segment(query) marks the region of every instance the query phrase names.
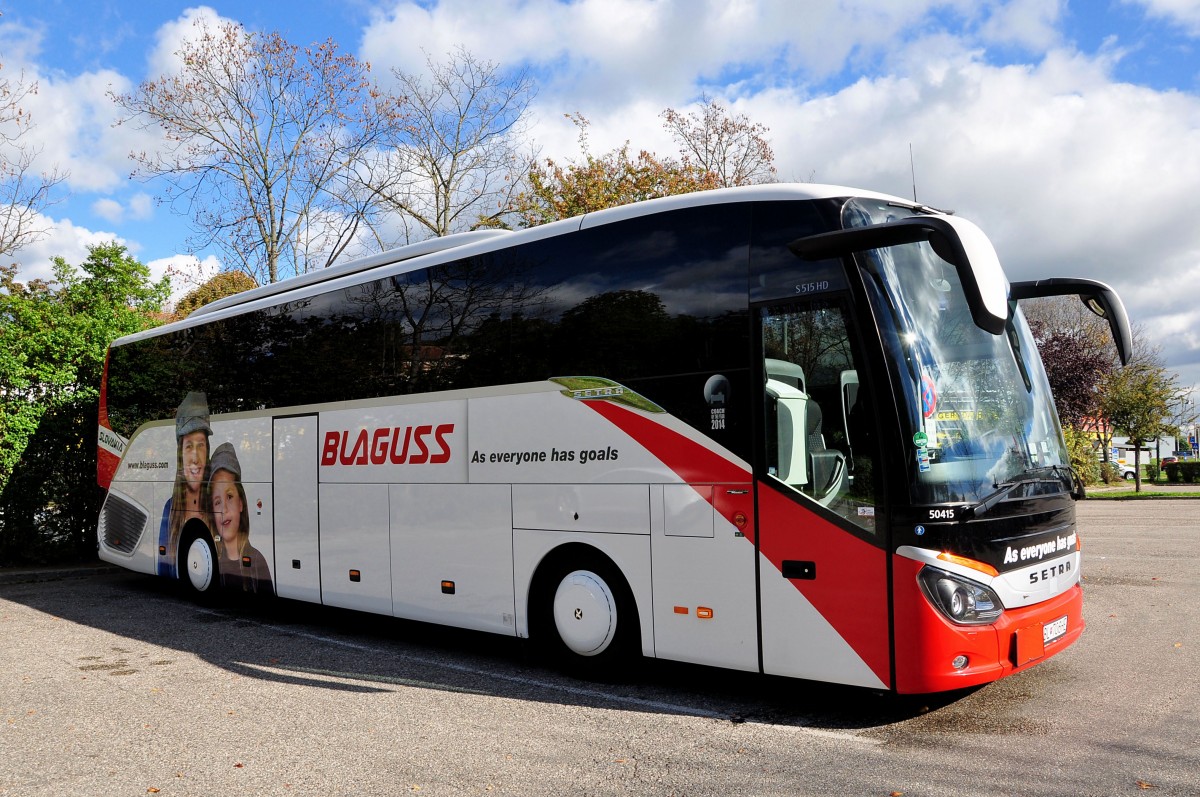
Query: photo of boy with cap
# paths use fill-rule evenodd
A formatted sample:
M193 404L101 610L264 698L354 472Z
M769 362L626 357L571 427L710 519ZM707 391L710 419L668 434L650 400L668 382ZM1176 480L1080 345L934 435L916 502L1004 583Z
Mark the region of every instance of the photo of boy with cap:
M221 582L224 589L273 596L271 576L265 557L249 543L249 514L245 491L241 482L242 470L233 445L225 441L214 450L210 463L211 476L208 487L211 503L212 518L217 540L217 554Z
M184 526L193 520L202 523L211 532L212 527L208 501L204 492L209 475L208 466L209 438L212 434L206 397L203 392L189 392L177 409L175 421L177 444L177 470L171 498L166 502L160 527L159 542L158 574L176 578L179 540Z

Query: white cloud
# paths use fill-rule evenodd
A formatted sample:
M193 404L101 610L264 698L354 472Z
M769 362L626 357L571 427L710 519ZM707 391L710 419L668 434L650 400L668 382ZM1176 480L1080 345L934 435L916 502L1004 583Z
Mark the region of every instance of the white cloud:
M202 259L190 254L178 254L156 259L146 263L154 280L160 279L164 276L169 276L171 280L171 304L177 303L182 297L219 273L222 269L222 264L216 257L208 256Z
M14 70L18 71L36 63L42 52L42 48L45 32L40 26L3 21L0 25L0 53L3 53L3 63L11 76Z
M108 198L102 198L92 203L92 212L96 215L112 223L118 223L124 218L124 207L118 201Z
M661 107L694 96L701 87L728 80L733 72L768 86L802 80L820 80L843 69L851 58L868 61L881 55L936 10L939 18L959 18L976 14L970 0L916 0L899 4L888 0L822 0L800 4L786 0L581 0L568 4L546 0L503 0L482 4L469 0L444 0L431 4L399 0L378 14L364 32L360 54L383 72L394 66L410 72L422 69L426 52L438 58L459 44L477 56L514 68L523 65L545 70L542 94L559 102L559 111L571 110L564 102L584 95L597 108L619 107L632 100L646 100Z
M154 200L152 196L143 192L138 192L129 198L128 204L124 205L119 201L110 197L104 197L96 200L91 204L91 209L94 214L114 224L120 224L127 219L141 221L147 220L153 216Z
M1165 19L1181 25L1188 30L1191 35L1196 36L1200 35L1200 3L1195 0L1122 0L1128 5L1143 7L1149 16Z
M18 278L24 283L34 279L53 279L53 257L61 257L69 264L77 266L86 260L89 247L113 242L128 245L123 238L112 232L92 230L78 226L68 219L55 220L41 215L36 222L49 230L45 236L17 252L12 259L19 264Z
M127 78L113 70L90 71L71 76L44 68L37 59L40 54L42 33L38 29L12 24L0 25L0 42L8 49L3 63L6 76L16 80L17 74L28 85L36 85L37 90L22 98L21 107L30 116L32 126L21 142L37 152L33 167L39 172L67 174L65 189L75 192L109 191L123 184L129 172L128 152L141 146L145 135L129 127L114 127L117 112L108 97L108 91L125 92L131 86Z
M131 197L128 206L128 211L130 218L137 220L148 220L153 216L154 208L154 200L152 196L143 192L138 192Z
M155 46L147 56L147 76L151 78L175 74L180 71L181 63L177 53L187 41L195 40L206 29L214 32L221 24L237 21L230 18L222 16L209 6L194 6L186 9L174 20L160 26L155 35Z
M1066 0L1013 0L995 7L992 14L983 24L980 31L982 38L988 42L1025 47L1035 51L1044 51L1059 44L1061 40L1058 25L1067 5Z

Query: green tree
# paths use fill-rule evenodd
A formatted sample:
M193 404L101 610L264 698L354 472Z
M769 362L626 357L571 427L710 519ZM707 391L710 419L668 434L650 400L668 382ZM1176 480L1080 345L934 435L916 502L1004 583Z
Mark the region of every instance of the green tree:
M1094 437L1090 433L1071 426L1064 426L1063 431L1067 446L1072 468L1085 485L1093 485L1102 482L1101 465L1097 453Z
M1102 383L1100 409L1116 431L1129 437L1135 453L1135 490L1141 492L1140 453L1142 444L1165 434L1175 434L1179 431L1172 423L1174 409L1190 391L1178 387L1175 374L1169 374L1156 356L1132 362L1108 375Z
M217 274L196 288L184 295L176 305L175 310L176 317L183 318L198 308L223 298L257 287L258 283L249 275L244 272L236 270Z
M92 247L79 269L56 257L54 280L17 281L16 266L0 266L0 564L83 556L95 549L92 540L98 508L95 485L98 400L107 347L112 339L157 325L169 318L160 311L170 291L167 279L153 281L146 266L128 255L123 246L113 243Z
M629 142L599 157L589 151L587 136L588 120L580 115L570 117L579 129L580 159L563 164L550 159L533 167L528 174L528 187L515 198L512 207L519 226L530 227L603 209L645 200L719 187L718 176L694 164L686 157L679 160L661 158L644 150L632 157Z

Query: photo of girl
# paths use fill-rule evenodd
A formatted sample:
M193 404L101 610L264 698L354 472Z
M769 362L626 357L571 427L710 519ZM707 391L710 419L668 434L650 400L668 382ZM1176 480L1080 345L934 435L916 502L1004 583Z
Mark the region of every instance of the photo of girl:
M189 392L176 411L177 469L171 498L166 502L160 527L159 542L158 574L177 577L178 547L182 530L191 521L201 522L211 532L212 526L208 500L204 493L208 476L209 438L212 432L205 392Z
M245 492L241 482L241 467L232 443L225 442L215 448L210 463L211 475L208 488L211 499L212 516L216 535L217 555L222 586L227 589L265 595L274 595L271 577L265 557L249 543L249 514Z

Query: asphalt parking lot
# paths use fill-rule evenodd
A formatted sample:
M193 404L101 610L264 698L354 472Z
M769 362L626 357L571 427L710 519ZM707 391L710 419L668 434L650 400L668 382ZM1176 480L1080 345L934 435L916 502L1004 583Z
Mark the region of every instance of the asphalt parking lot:
M1021 675L970 692L920 699L647 661L635 683L598 684L575 681L545 668L512 640L286 603L248 611L194 606L154 579L109 569L74 578L0 579L0 795L411 794L525 794L1200 795L1200 499L1129 502L1089 501L1080 504L1088 629L1077 646Z

